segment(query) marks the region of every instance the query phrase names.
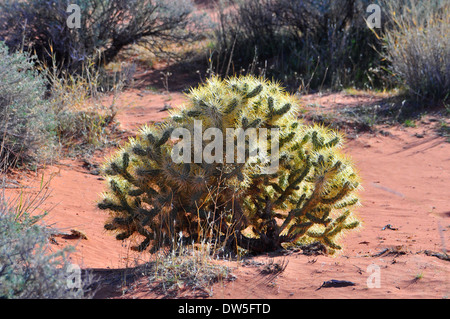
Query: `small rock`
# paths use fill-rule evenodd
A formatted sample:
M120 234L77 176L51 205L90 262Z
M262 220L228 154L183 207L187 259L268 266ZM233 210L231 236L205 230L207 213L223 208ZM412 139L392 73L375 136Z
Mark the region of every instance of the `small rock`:
M390 224L388 224L386 225L382 228L382 230L391 229L389 230L394 230L394 231L399 229L394 227Z

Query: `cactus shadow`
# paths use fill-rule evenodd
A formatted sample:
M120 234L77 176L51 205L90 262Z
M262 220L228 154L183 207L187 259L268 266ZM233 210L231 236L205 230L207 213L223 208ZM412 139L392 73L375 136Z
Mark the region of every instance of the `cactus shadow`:
M93 283L87 288L91 291L93 291L93 299L106 299L119 297L123 295L125 287L130 286L141 278L143 274L139 275L139 272L143 266L138 266L136 267L120 268L116 269L100 268L93 268L84 270L81 276L87 276L88 273L93 279Z

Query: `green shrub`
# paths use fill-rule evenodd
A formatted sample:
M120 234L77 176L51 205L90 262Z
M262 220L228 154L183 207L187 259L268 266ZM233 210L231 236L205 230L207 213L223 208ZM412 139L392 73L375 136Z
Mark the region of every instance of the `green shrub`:
M386 49L385 56L390 63L391 72L400 85L405 86L411 96L418 100L428 100L441 101L449 98L450 78L450 7L447 1L437 0L428 1L406 0L404 1L384 1L384 5L387 15L392 26L385 31L384 36Z
M359 201L355 191L359 188L359 179L350 160L338 151L344 140L339 133L320 126L306 126L297 119L298 105L296 99L272 82L250 76L223 80L214 78L198 88L191 90L188 103L182 108L173 112L168 120L160 124L143 127L136 138L132 139L106 162L103 169L108 188L98 205L111 213L104 229L115 232L117 240L123 240L135 235L144 239L135 249L142 250L150 246L155 249L172 245L179 240L189 243L206 239L223 244L225 249L241 248L256 253L276 250L288 245L320 243L331 253L342 248L338 242L341 234L360 225L350 210ZM204 134L214 129L219 130L227 144L213 147L204 140L194 141L200 132ZM266 139L260 136L257 141L238 134L251 128L258 129L261 134L267 133ZM198 158L199 152L210 149L212 158ZM193 141L200 144L200 149L183 147ZM235 135L228 135L227 129L235 129ZM180 135L178 129L190 134ZM177 158L183 152L183 159Z
M46 91L46 79L35 70L35 60L24 53L9 53L8 48L0 41L0 132L0 163L7 164L21 162L43 161L50 158L54 148L54 134L55 120L50 105L43 98Z

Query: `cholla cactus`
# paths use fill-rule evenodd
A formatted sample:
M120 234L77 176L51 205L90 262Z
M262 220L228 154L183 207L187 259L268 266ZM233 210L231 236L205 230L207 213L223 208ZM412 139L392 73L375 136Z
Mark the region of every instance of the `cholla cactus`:
M339 236L347 230L355 228L360 224L349 210L359 202L355 191L359 188L359 179L350 160L339 151L344 139L338 132L317 125L307 126L297 119L298 106L296 99L276 84L263 79L247 76L223 80L213 77L206 84L190 91L187 104L172 112L167 120L158 125L146 126L105 164L103 169L109 188L99 203L99 208L110 210L110 217L105 226L107 230L116 231L119 241L138 233L144 240L135 249L142 250L151 245L156 249L173 243L173 238L195 241L206 236L223 243L229 248L238 246L253 252L273 251L289 244L305 244L320 242L332 253L341 248L338 242ZM255 140L245 133L251 128L259 130L259 138Z

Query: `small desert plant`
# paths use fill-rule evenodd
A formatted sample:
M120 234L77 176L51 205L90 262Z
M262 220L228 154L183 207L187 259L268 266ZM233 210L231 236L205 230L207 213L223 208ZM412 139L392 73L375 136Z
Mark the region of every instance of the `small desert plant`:
M39 68L47 77L49 84L49 93L47 99L55 118L55 124L54 131L60 146L71 153L75 150L75 155L80 148L85 151L108 144L108 131L114 120L116 112L115 105L115 100L127 81L122 76L122 69L114 72L113 79L109 79L104 69L96 67L91 58L82 65L81 73L72 73L64 69L58 68L56 64L56 57L52 55L52 65L40 62ZM106 104L103 99L108 94L112 95L112 103Z
M118 241L139 234L145 239L134 249L143 250L150 245L155 249L165 246L173 246L172 238L181 234L181 240L188 243L209 238L223 244L232 251L240 248L253 252L274 251L286 245L319 242L328 248L331 254L342 247L337 242L341 234L360 225L350 210L358 201L355 191L359 186L359 179L350 160L338 151L343 142L342 134L323 127L303 125L297 118L298 106L296 99L284 91L279 85L263 79L249 76L224 80L213 78L189 93L186 106L173 112L170 118L158 125L144 126L141 131L106 162L103 169L108 188L98 206L111 212L105 226L106 230L115 231ZM220 135L211 135L211 131L227 132L226 145L195 140L194 148L183 148L191 142L190 136L207 134L209 140L218 139ZM249 129L259 129L260 138L256 141L246 135ZM203 150L210 150L213 158L201 158ZM177 158L183 152L183 158Z
M63 66L71 71L79 71L81 64L88 59L99 56L103 62L109 63L125 46L136 43L148 43L153 50L159 49L161 40L179 41L191 38L197 34L192 29L193 13L193 5L190 0L173 1L167 0L150 0L138 1L116 0L81 0L71 1L70 4L77 5L80 10L80 25L72 28L68 25L67 21L71 14L68 1L42 1L38 0L24 1L3 1L0 5L0 39L4 39L10 47L19 48L26 46L37 54L41 60L48 59L48 54L52 45L59 66Z
M0 42L0 119L1 125L0 132L0 162L7 164L14 162L29 163L35 161L42 161L49 158L54 148L54 134L55 118L49 103L44 98L47 83L44 76L40 75L35 69L35 59L24 53L10 53L4 43ZM7 157L9 163L4 162Z
M229 267L220 264L220 261L213 259L214 251L214 245L204 241L202 243L194 245L184 245L180 239L176 248L167 253L159 252L156 256L156 260L147 264L144 271L147 275L150 283L154 285L154 289L162 289L163 292L175 293L184 288L188 288L195 291L199 291L202 295L205 293L210 296L209 286L214 283L221 280L227 280L230 276L230 271Z
M436 0L428 1L404 0L406 1L384 1L384 7L392 27L386 29L384 36L386 49L385 56L390 63L391 72L400 85L404 85L411 96L418 100L428 100L441 101L447 99L450 85L450 40L449 36L450 30L450 7L447 1Z
M56 230L44 225L42 220L46 213L42 214L37 213L48 195L44 187L35 195L26 195L22 193L15 199L7 199L3 190L0 196L0 298L16 299L40 299L85 298L90 294L85 288L91 279L88 275L85 281L86 286L71 287L69 283L71 271L69 267L68 254L71 249L67 248L55 252L50 246L50 237Z
M416 127L416 123L412 120L410 119L406 119L403 124L406 127Z

